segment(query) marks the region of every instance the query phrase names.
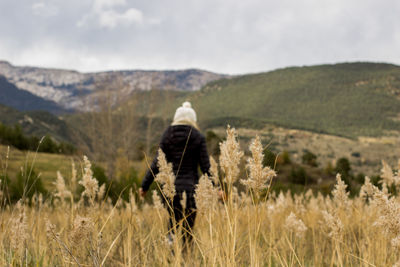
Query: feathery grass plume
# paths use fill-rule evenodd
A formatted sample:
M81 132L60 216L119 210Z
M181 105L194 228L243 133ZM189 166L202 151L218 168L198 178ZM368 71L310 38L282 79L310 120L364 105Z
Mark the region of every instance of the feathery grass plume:
M77 215L73 222L73 225L72 230L70 233L69 238L72 243L77 246L84 243L85 242L91 237L94 225L93 221L90 218L86 217L82 217L78 215Z
M252 199L249 195L242 191L240 194L240 202L242 206L249 206L253 204L253 200Z
M71 188L74 193L76 191L77 183L77 172L74 161L72 159L71 161L71 175L72 173L71 178Z
M1 203L3 196L2 185L2 181L0 178L0 207L2 203Z
M27 218L25 210L25 206L23 204L21 200L15 205L15 210L16 214L11 218L11 222L10 243L12 249L20 255L23 252L26 245L26 241L29 237L28 232Z
M374 224L376 226L380 227L387 238L391 239L391 244L393 248L397 251L397 254L400 254L400 203L393 197L389 198L388 194L382 191L378 190L374 192L374 200L373 200L377 207L380 216ZM398 265L400 262L399 260L394 266Z
M212 209L218 198L218 195L217 191L218 190L213 187L212 183L207 174L205 174L199 179L199 183L196 185L195 194L196 205L199 212L206 213Z
M164 207L163 206L161 199L156 190L153 190L152 197L154 207L158 210L160 210Z
M329 227L330 231L328 234L328 236L336 240L341 240L343 234L344 228L342 221L337 217L332 216L330 213L324 210L322 213L324 219L327 226Z
M129 193L129 203L128 208L131 213L133 213L137 212L138 209L135 196L133 193L132 188L130 188Z
M276 176L276 172L269 167L263 167L263 160L264 156L263 153L263 149L260 138L258 135L252 142L249 147L253 157L248 158L248 162L246 166L249 170L249 177L247 180L243 179L241 181L245 186L252 190L258 195L265 189L269 188L268 187L267 183Z
M107 184L103 183L100 187L98 192L97 193L97 200L100 201L104 198L105 194L105 188L106 190L105 185Z
M382 181L386 183L388 185L386 186L391 186L392 184L396 184L395 177L391 168L384 160L382 160L382 164L381 175Z
M295 194L294 197L294 207L295 209L299 214L303 214L307 212L305 205L303 203L304 199L305 199L303 194Z
M226 132L227 132L227 137L225 141L220 144L220 165L222 170L225 174L224 180L228 184L233 184L238 178L240 172L239 168L239 164L244 154L240 149L240 146L236 139L237 135L235 128L232 128L228 125Z
M165 197L172 199L175 195L176 194L175 187L175 176L173 172L172 164L167 162L166 157L164 153L160 148L158 152L157 164L159 169L159 172L154 179L162 185L162 191Z
M81 181L79 181L79 185L80 183L86 189L82 192L82 196L87 196L90 200L93 205L94 201L94 200L96 196L99 189L98 182L93 176L93 173L91 169L91 164L87 157L85 155L84 158L84 173Z
M186 191L183 191L182 196L180 202L181 205L183 210L184 210L186 209L187 197Z
M218 165L214 158L211 155L210 158L210 170L211 178L214 183L215 186L218 186L220 182L219 178Z
M394 197L390 198L387 194L379 190L374 192L374 200L373 200L377 207L380 216L374 224L375 226L379 226L383 231L387 237L396 238L400 238L400 205L398 201Z
M65 182L63 177L59 171L57 171L57 177L56 182L52 183L55 185L57 191L56 194L54 194L55 197L59 197L63 202L68 197L72 198L72 194L71 193L66 187Z
M123 208L124 204L124 200L123 199L119 197L116 202L115 205L115 207L119 209Z
M52 249L54 245L57 245L60 241L60 233L57 233L56 230L56 226L50 222L50 221L47 217L45 220L46 231L46 235L50 250Z
M295 233L296 236L300 238L304 237L305 233L307 230L307 228L302 220L297 218L295 214L292 211L287 218L286 218L284 226L287 229L291 232Z
M365 178L364 184L361 186L359 194L359 197L365 201L371 198L377 190L380 190L377 187L372 184L369 177L367 175Z
M55 225L51 223L49 219L45 219L46 231L46 235L49 240L52 240L56 238L59 238L59 233L56 233L56 227Z
M347 186L343 180L341 179L341 175L338 173L336 176L337 183L336 183L333 191L332 192L334 202L337 206L338 208L342 208L347 209L349 206L349 192L346 191Z

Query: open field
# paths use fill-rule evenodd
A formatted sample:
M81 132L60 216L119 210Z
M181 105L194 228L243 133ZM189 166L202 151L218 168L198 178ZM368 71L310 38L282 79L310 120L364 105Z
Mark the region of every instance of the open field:
M399 253L400 241L400 201L395 192L400 189L400 171L393 172L389 166L385 166L382 176L384 184L378 188L366 180L358 196L349 199L346 186L339 175L331 195L325 197L321 194L315 195L311 191L298 195L272 193L269 186L272 179L279 179L270 168L262 166L259 153L261 145L253 145L251 156L253 160L247 166L247 175L241 176L237 163L243 159L235 135L231 132L220 148L225 150L218 166L213 164L212 178L225 192L225 198L218 200L217 192L208 179L202 178L196 193L198 214L192 234L194 242L189 248L183 249L179 230L170 246L166 241L167 231L167 207L162 207L159 195L153 196L152 201L140 199L132 190L128 201L119 200L114 206L107 196L106 188L100 187L92 174L89 161L84 160L83 168L78 170L78 177L65 177L73 183L66 183L59 177L53 197L44 201L40 196L21 200L17 205L1 207L0 228L0 265L5 266L240 266L394 266L400 263ZM247 186L245 191L237 192L238 181ZM77 195L76 186L82 187L84 193ZM70 201L73 194L78 202Z

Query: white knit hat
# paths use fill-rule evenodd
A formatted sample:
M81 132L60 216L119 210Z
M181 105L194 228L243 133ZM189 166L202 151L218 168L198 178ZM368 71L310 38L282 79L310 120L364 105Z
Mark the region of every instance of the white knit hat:
M193 126L197 128L197 119L196 112L192 109L191 104L191 103L187 101L183 103L181 107L178 107L175 113L172 125L177 125L188 124Z

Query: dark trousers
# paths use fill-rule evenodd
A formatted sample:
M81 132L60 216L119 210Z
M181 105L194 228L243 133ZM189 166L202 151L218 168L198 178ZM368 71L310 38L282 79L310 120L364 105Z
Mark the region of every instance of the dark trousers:
M169 232L175 234L175 230L182 226L182 234L183 242L184 246L191 244L192 240L192 230L195 222L196 214L196 207L194 195L193 193L186 193L187 197L186 202L186 207L184 210L181 204L182 192L177 192L171 204L170 200L170 206L167 207L170 217L168 227Z

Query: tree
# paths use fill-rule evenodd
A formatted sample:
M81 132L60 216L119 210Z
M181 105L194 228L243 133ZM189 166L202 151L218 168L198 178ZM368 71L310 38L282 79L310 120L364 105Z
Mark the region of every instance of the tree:
M350 175L351 168L350 163L348 159L343 157L344 158L339 158L337 161L335 170L336 172L341 174L343 176L341 177L346 176L346 177Z

